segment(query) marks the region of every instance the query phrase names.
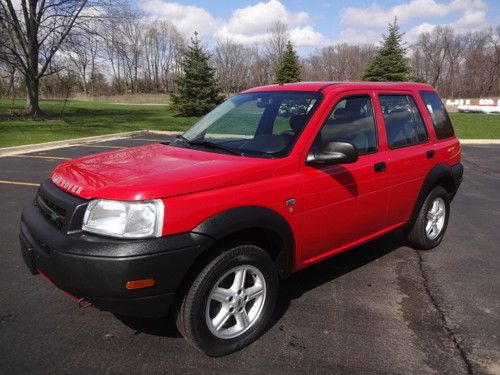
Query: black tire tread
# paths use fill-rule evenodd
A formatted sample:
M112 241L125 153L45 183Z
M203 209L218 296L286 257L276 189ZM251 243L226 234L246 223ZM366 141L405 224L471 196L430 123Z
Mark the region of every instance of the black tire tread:
M416 249L423 250L431 249L439 245L446 231L450 212L449 206L450 200L449 193L441 186L435 186L429 193L419 210L418 216L412 226L408 227L406 231L406 234L409 245ZM446 208L446 214L445 223L441 233L436 239L430 240L425 233L425 225L428 208L430 202L439 196L444 199Z
M212 273L218 272L217 266L220 264L240 255L252 255L260 257L265 256L271 263L272 260L267 252L260 248L254 245L240 245L228 249L216 256L204 267L184 293L181 299L175 314L175 318L178 329L184 338L188 340L194 346L208 354L214 356L219 356L227 353L208 352L203 349L203 345L198 338L197 332L193 330L195 326L194 322L196 318L193 307L196 302L197 295L204 281Z

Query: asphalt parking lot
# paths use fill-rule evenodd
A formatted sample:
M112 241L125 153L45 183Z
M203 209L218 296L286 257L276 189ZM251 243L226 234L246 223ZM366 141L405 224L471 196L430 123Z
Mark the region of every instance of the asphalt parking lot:
M280 373L443 374L500 373L500 145L463 145L465 179L452 205L452 213L446 237L439 247L430 251L418 252L406 247L398 231L298 273L283 283L276 313L272 325L262 338L240 352L218 359L208 357L194 349L179 335L171 319L143 319L119 317L92 308L79 309L76 303L40 277L31 276L21 258L17 237L21 208L34 197L36 187L56 165L65 159L165 140L165 136L148 135L125 139L0 158L0 242L1 246L0 277L0 373L10 374L53 373L169 373Z

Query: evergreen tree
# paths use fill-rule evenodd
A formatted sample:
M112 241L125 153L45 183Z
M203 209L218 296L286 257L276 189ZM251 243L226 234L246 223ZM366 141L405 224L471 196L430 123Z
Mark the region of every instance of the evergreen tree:
M380 82L393 81L408 81L412 79L411 68L409 64L409 59L404 56L407 49L404 44L403 37L404 33L401 33L397 21L396 17L393 23L388 25L388 35L383 38L382 46L372 60L365 71L363 76L363 80L368 81L376 81Z
M172 109L183 116L200 116L206 114L223 101L223 97L220 92L215 76L215 70L208 65L209 56L204 50L198 37L198 33L196 32L191 40L191 44L185 52L181 63L181 67L184 74L176 80L177 88L177 92L172 95Z
M282 58L277 67L276 72L276 79L277 83L281 83L300 82L300 72L301 68L300 66L298 57L293 47L292 43L289 40L288 42Z

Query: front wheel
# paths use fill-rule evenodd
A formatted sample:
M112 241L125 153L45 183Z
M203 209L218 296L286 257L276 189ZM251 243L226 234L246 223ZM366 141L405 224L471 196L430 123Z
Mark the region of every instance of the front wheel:
M448 224L450 209L450 197L447 191L442 186L437 186L429 193L423 204L415 221L411 227L407 228L407 237L409 242L413 247L424 250L433 248L439 245L443 238Z
M218 256L203 268L183 297L177 313L177 325L179 330L185 338L208 355L215 356L221 356L238 350L254 341L262 332L268 322L273 312L278 290L278 276L274 263L268 254L262 249L253 245L241 245L229 249Z

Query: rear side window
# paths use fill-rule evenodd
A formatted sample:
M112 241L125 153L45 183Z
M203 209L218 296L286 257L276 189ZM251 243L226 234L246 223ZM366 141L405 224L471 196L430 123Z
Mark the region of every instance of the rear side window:
M358 155L362 155L375 152L377 151L377 138L372 103L369 96L346 97L337 103L323 127L313 143L312 150L320 150L329 142L338 141L347 142L352 144L357 148Z
M442 139L451 137L455 134L448 114L445 107L436 92L421 92L420 94L431 117L433 123L437 138Z
M390 148L396 148L405 147L426 142L428 139L424 123L413 98L411 95L380 95L379 99L384 118L388 141Z

